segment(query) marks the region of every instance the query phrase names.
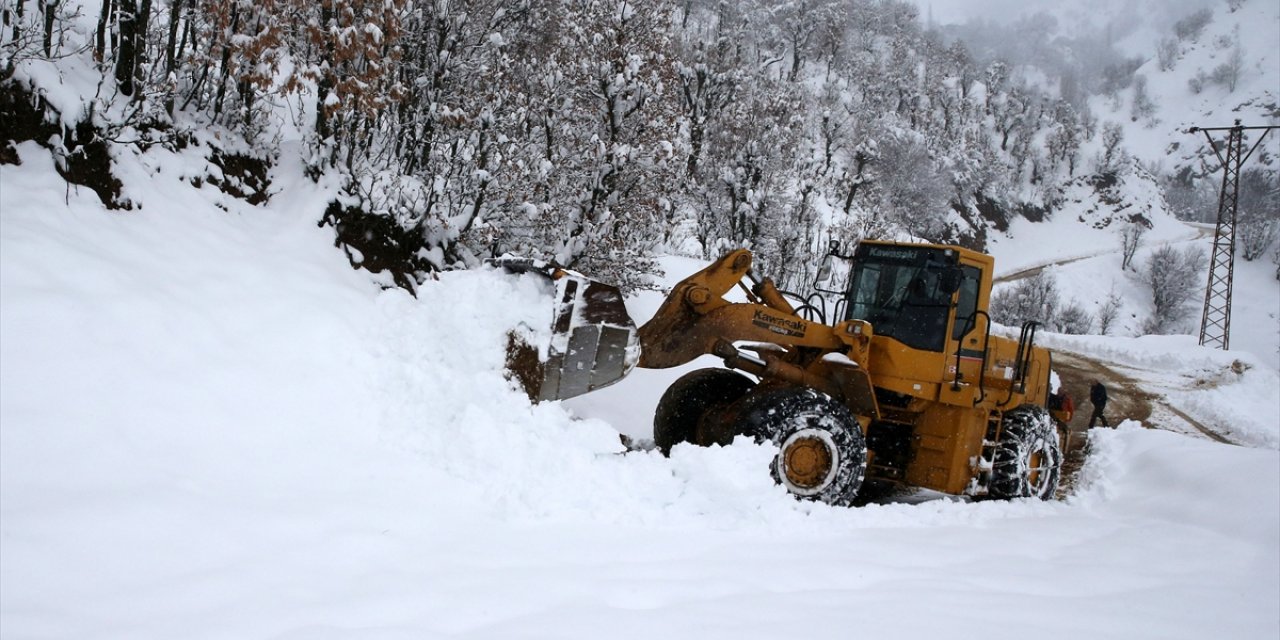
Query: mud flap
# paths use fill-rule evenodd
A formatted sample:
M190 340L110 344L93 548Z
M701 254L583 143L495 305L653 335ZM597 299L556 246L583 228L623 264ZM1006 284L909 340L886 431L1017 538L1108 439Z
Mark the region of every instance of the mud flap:
M554 289L554 306L549 339L546 344L531 345L521 336L510 334L507 352L507 368L533 401L567 399L613 384L627 375L639 360L640 350L636 327L626 310L621 293L616 287L591 280L582 275L541 262L523 259L503 259L494 263L510 273L530 273L546 278Z

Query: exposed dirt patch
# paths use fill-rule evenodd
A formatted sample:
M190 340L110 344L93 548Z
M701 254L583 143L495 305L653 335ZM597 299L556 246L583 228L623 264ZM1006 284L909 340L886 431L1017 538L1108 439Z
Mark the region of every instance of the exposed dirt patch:
M1009 218L1008 213L998 201L987 198L983 193L978 193L974 205L983 220L991 223L997 231L1004 232L1008 230L1009 226Z
M34 140L47 141L50 136L59 132L59 128L45 122L43 111L38 108L39 101L33 102L33 97L14 81L0 85L0 164L20 164L20 160L12 144Z
M258 205L267 201L270 182L268 175L270 163L266 160L242 154L223 152L215 148L210 155L210 161L221 169L222 177L210 176L207 181L229 195L244 200L251 205Z
M60 175L70 183L86 186L97 194L107 209L133 209L133 203L121 196L123 185L112 173L112 163L106 142L100 138L94 126L87 121L80 121L75 127L74 134L64 141L64 146L67 152L64 163L55 163Z
M531 402L538 402L545 374L546 366L539 356L538 350L514 332L508 332L508 344L506 350L506 368L509 373L509 378L513 378L527 394ZM628 443L624 434L624 444Z
M34 141L53 152L57 172L70 183L84 186L94 191L108 209L131 209L134 205L121 195L123 184L112 174L112 164L107 144L89 119L82 119L74 127L66 128L60 124L61 118L43 98L31 95L20 83L11 82L0 85L0 163L16 164L20 161L13 144Z
M374 273L385 271L390 272L396 285L414 294L421 275L434 272L435 268L422 254L425 244L424 232L421 227L406 229L397 224L391 217L367 212L358 206L347 206L335 201L330 203L319 225L331 225L336 231L335 246L341 247L346 254L352 267L356 269L362 268Z
M1127 418L1147 423L1152 415L1152 403L1160 401L1158 397L1139 388L1134 380L1098 361L1073 354L1057 351L1053 355L1053 366L1062 380L1062 385L1076 401L1076 412L1070 423L1073 429L1081 431L1087 429L1089 417L1093 408L1088 399L1090 386L1094 380L1101 382L1108 389L1108 400L1105 414L1112 427Z

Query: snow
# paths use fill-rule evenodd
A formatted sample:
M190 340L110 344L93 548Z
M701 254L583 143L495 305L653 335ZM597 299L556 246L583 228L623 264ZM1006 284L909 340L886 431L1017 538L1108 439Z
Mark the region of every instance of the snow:
M846 509L794 501L767 477L770 448L742 441L725 448L676 447L669 460L653 452L623 452L619 432L646 438L656 398L679 371L638 371L617 385L571 402L531 406L500 371L507 329L547 318L538 283L488 270L444 274L411 296L350 268L317 221L331 190L302 179L300 166L278 166L268 207L248 207L210 187L194 189L183 179L205 170L194 148L119 159L133 212L105 212L92 193L60 182L45 151L24 143L21 166L0 166L0 628L12 638L766 638L793 634L799 624L810 637L1021 637L1030 629L1042 638L1273 638L1280 634L1280 478L1273 368L1246 353L1218 354L1179 339L1061 338L1063 345L1153 373L1153 389L1199 375L1215 388L1178 394L1184 409L1208 421L1247 422L1245 447L1126 424L1096 432L1079 488L1067 500L969 503L947 499ZM628 301L635 318L648 319L660 298L652 292ZM697 269L699 261L666 259L670 283ZM1251 366L1239 375L1229 368L1239 358Z

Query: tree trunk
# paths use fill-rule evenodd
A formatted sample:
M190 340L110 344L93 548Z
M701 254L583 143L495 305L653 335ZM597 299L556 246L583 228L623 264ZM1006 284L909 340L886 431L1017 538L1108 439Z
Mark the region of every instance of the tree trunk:
M789 82L796 82L798 78L802 62L799 43L793 41L793 59L788 78Z
M45 11L45 56L50 56L54 55L54 16L58 11L58 0L47 0L46 3L41 3ZM22 0L19 0L17 4L22 5Z
M333 56L333 46L326 37L325 43L320 54L320 63L328 72L322 73L317 83L316 122L315 130L318 139L321 143L332 135L328 114L326 112L326 102L333 88L332 76ZM327 29L334 16L332 2L321 2L320 11L320 29Z
M182 60L185 56L185 52L187 44L193 37L193 31L194 27L191 19L188 19L181 29L182 35L177 47L176 56L176 60Z
M134 93L134 70L137 55L136 48L137 40L136 33L137 7L134 0L120 0L118 19L120 36L117 53L115 76L121 94L132 97Z
M12 29L11 42L15 42L19 41L21 34L21 26L24 15L24 3L20 0L15 3L14 13L15 17L11 19L10 11L7 7L4 12L4 24L9 25L12 19ZM8 66L12 66L12 57Z
M146 44L152 4L152 0L141 0L135 20L134 35L134 59L133 68L135 84L138 88L133 98L138 101L145 92L146 86L146 79L143 74L144 64L147 60Z
M183 4L183 0L172 0L170 20L168 27L168 37L165 52L165 74L166 96L164 104L167 113L171 118L174 112L175 92L176 88L171 84L175 78L177 57L176 52L178 28Z
M223 44L219 80L214 103L214 117L216 118L221 115L222 107L226 91L226 86L230 71L231 47L229 42ZM238 6L233 6L230 33L234 34L238 28L239 13Z
M690 152L686 166L687 174L690 178L696 176L702 150L704 135L704 124L698 120L691 120L690 127Z

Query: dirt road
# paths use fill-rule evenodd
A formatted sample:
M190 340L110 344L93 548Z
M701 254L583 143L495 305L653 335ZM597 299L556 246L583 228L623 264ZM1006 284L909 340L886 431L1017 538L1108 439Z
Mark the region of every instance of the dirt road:
M1100 381L1108 390L1108 401L1104 414L1112 428L1127 419L1141 422L1144 427L1163 429L1207 438L1226 444L1236 444L1226 437L1207 427L1182 411L1165 402L1163 396L1143 389L1135 378L1104 362L1078 354L1055 350L1053 357L1053 367L1061 380L1062 386L1075 401L1076 411L1069 425L1066 455L1059 495L1069 495L1074 489L1077 474L1086 456L1089 430L1088 424L1093 408L1088 399L1090 386L1095 381ZM1093 428L1104 428L1099 421Z
M1002 284L1022 280L1033 276L1050 267L1069 264L1103 256L1109 254L1116 253L1116 251L1104 251L1096 254L1074 257L1060 260L1047 264L1030 267L1006 274L995 276L992 284ZM1178 242L1190 242L1213 236L1215 229L1211 228L1198 228L1195 236L1176 241Z

